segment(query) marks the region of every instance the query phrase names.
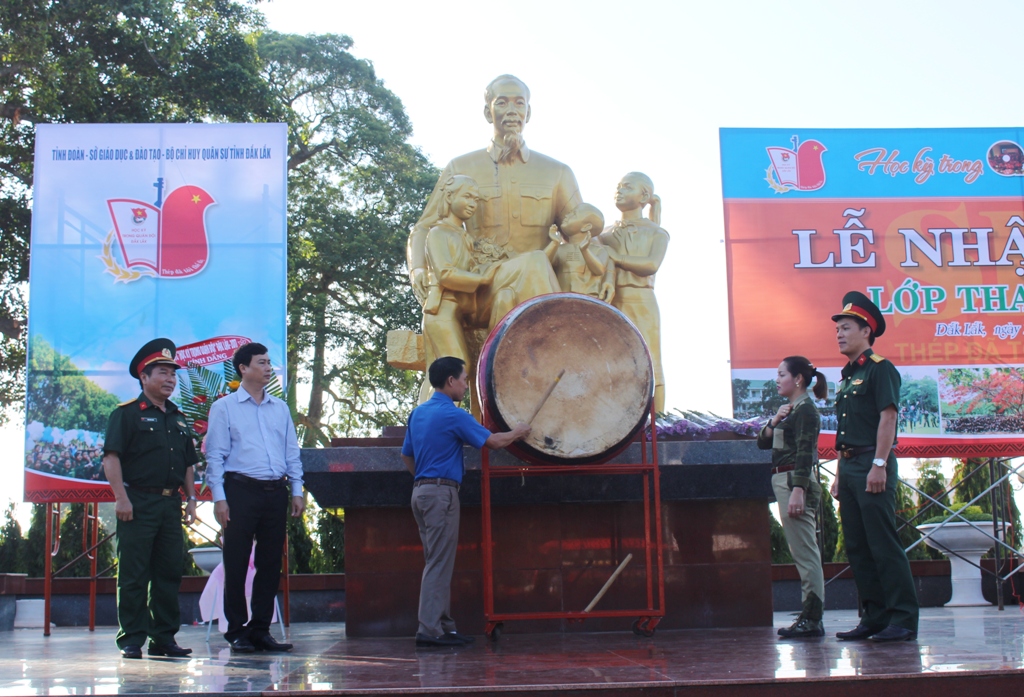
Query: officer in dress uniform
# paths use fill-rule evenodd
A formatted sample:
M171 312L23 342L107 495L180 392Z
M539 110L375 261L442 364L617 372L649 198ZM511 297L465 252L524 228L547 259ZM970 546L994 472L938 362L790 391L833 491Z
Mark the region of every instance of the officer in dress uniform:
M833 316L840 350L848 360L836 395L838 474L832 493L838 499L846 549L862 605L861 621L855 629L837 634L837 638L847 640L901 641L916 639L918 629L919 607L909 563L897 530L895 511L895 496L898 483L897 459L893 453L896 437L901 378L894 364L871 350L875 339L884 333L886 326L880 310L863 293L852 291L843 296L843 310Z
M181 411L169 399L176 386L175 344L167 339L156 339L141 347L129 366L129 374L140 381L142 393L136 398L119 405L110 416L105 438L103 466L115 498L118 567L117 596L119 631L115 640L125 658L142 658L142 644L149 638L148 654L152 656L187 657L192 651L176 645L174 637L180 626L178 595L183 567L182 494L187 498L184 517L186 524L195 520L194 464L198 461L193 435Z

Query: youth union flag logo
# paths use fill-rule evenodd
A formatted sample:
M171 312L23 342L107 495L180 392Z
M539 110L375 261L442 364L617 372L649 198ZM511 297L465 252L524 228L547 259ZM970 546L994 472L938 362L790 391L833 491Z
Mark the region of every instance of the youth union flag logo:
M778 194L783 194L794 189L801 191L813 191L823 187L826 179L822 156L826 149L818 140L807 140L801 143L795 134L791 139L793 149L776 146L766 148L771 163L766 171L766 180L771 188Z
M205 268L210 253L205 223L205 210L215 202L211 195L200 187L188 185L175 189L161 202L163 181L159 179L156 184L159 194L155 205L132 199L108 199L107 204L114 226L106 238L100 258L115 281L127 283L144 277L183 278L197 274Z

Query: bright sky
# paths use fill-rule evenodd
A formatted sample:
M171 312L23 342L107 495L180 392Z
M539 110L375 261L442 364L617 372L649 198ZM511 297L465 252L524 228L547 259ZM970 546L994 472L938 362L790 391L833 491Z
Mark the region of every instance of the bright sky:
M612 201L616 181L628 170L648 173L664 203L662 225L672 236L667 257L657 277L668 406L731 413L726 283L718 141L719 127L863 128L880 127L967 127L1020 125L1024 96L1013 48L1016 27L1024 26L1024 3L1001 0L980 2L863 0L854 4L824 0L764 3L721 0L715 3L522 0L518 3L390 1L275 0L260 5L272 30L293 33L344 33L354 40L353 54L372 61L382 82L402 99L415 130L412 141L440 168L452 157L486 146L491 131L482 114L484 86L497 74L514 73L531 87L533 116L524 133L530 147L571 165L585 200L600 207L609 221L618 217ZM22 475L20 430L0 433L0 497L20 500ZM765 288L764 311L774 313L770 288Z

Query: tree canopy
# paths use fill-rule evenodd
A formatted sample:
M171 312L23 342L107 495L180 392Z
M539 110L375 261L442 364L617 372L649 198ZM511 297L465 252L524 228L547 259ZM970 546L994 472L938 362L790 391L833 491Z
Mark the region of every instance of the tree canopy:
M402 420L415 401L417 377L384 365L387 329L418 327L419 309L408 288L404 257L405 239L438 173L408 141L412 129L399 99L376 77L371 63L351 55L352 39L341 35L296 36L267 31L255 2L231 0L50 0L13 0L0 6L0 241L0 412L24 400L25 325L35 125L43 123L99 123L283 121L289 128L289 264L288 371L289 401L304 432L304 444L327 443L333 435L370 431ZM298 405L295 387L299 381L309 384L309 402Z
M277 119L281 111L263 77L254 39L263 19L251 4L218 0L8 0L0 5L0 260L0 415L23 400L26 301L35 125L47 123L127 123L200 121L205 120L256 121Z
M438 174L423 155L407 142L412 130L399 99L376 78L371 65L350 55L351 38L335 35L297 37L264 31L257 44L269 87L283 108L290 132L289 185L289 386L308 380L310 396L304 410L304 445L327 444L334 435L375 430L401 421L413 405L418 379L384 364L387 330L418 327L419 308L409 290L403 252L408 230L417 218Z

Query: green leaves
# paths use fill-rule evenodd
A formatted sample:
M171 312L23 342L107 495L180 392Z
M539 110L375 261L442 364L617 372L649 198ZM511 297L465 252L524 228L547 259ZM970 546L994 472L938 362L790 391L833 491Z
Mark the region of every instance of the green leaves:
M436 180L437 171L408 140L413 129L399 99L379 81L370 62L351 55L352 39L342 35L289 35L267 30L254 3L229 0L9 0L0 5L0 409L22 401L25 308L34 133L36 123L128 123L218 121L283 121L289 127L289 295L288 398L308 444L328 442L333 435L375 432L383 425L400 423L414 404L420 376L384 365L387 329L419 327L421 311L408 289L405 250L407 236ZM193 422L209 414L190 399L224 392L210 373L198 371L181 385L191 391L182 407ZM300 375L309 388L309 401L297 410L295 385ZM220 378L229 384L238 377L226 365ZM281 395L278 382L267 389Z
M224 0L7 0L0 4L0 415L23 400L25 353L25 287L27 279L30 208L35 124L45 123L119 123L182 122L206 120L259 121L280 119L284 111L264 79L254 37L263 28L263 18L250 3Z
M406 142L412 130L397 97L381 85L370 64L349 54L350 38L336 35L298 37L266 32L259 37L259 53L266 61L264 74L286 109L290 132L289 219L289 384L308 379L310 397L300 418L306 446L329 443L330 438L341 434L376 433L383 426L402 422L413 405L419 382L418 376L388 367L384 362L387 330L419 327L419 307L408 288L405 254L406 239L438 175L422 154Z

